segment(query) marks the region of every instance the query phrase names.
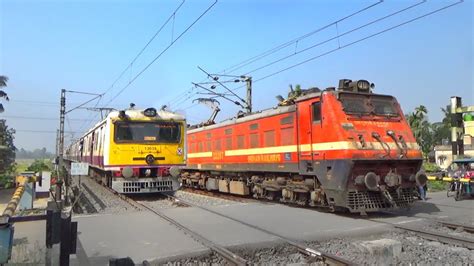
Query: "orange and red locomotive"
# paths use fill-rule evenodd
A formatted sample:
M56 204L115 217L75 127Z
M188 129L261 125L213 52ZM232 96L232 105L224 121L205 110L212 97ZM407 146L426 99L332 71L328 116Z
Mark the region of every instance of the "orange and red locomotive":
M427 176L421 170L422 156L412 132L395 98L391 96L372 93L373 85L364 80L340 80L338 88L328 88L322 91L317 88L304 90L283 101L275 108L245 115L211 125L189 129L187 133L187 166L181 173L182 182L185 186L268 199L303 205L327 207L334 209L347 209L352 212L366 212L409 207L415 198L417 187L426 184Z

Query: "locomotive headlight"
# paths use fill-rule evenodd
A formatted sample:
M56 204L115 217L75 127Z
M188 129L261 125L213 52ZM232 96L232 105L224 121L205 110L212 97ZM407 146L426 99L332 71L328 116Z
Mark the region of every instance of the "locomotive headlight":
M359 90L368 91L370 87L370 83L366 80L361 80L357 81L357 87Z
M157 114L157 112L155 108L148 108L144 110L143 113L145 116L150 117L155 117Z
M379 187L380 177L381 176L379 176L373 172L369 172L365 175L364 180L364 182L368 190L375 191L377 191Z

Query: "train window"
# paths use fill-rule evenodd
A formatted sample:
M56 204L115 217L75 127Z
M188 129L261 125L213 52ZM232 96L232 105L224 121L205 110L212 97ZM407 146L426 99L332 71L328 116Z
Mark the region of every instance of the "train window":
M231 137L227 137L226 140L226 148L227 150L231 150L232 148L232 139Z
M225 135L231 135L232 133L232 128L227 128L229 129L225 129Z
M374 96L370 96L370 101L372 105L374 114L376 115L391 116L399 116L395 103L392 97Z
M281 145L291 145L295 143L293 141L294 137L294 128L292 127L288 127L290 128L282 128L281 131Z
M258 133L253 133L251 134L250 135L250 148L255 148L259 147L259 137Z
M242 149L245 148L245 142L244 144L245 136L243 135L239 135L241 136L237 136L237 147L238 149Z
M265 131L264 134L264 143L265 147L268 147L275 146L275 131L273 130L269 131Z
M314 102L312 105L312 121L315 122L320 122L321 120L321 103L319 102Z
M203 143L202 142L198 142L198 152L203 152Z
M214 145L214 149L218 151L221 151L221 141L222 140L219 139L215 140Z
M212 151L211 142L209 139L207 142L206 140L206 151Z
M347 94L341 93L339 99L343 105L343 109L346 113L351 114L367 115L371 112L369 103L367 95Z
M116 122L115 125L115 142L146 142L169 143L178 143L181 138L181 124L173 122Z
M258 124L256 123L252 124L250 124L249 129L252 130L257 130L258 128Z
M289 115L280 119L280 124L282 125L293 124L293 115Z

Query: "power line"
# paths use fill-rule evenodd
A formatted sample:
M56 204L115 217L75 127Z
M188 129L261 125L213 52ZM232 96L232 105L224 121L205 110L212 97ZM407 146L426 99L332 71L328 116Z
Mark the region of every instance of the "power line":
M140 76L157 60L177 41L191 28L218 2L218 0L214 0L216 1L211 5L196 19L175 39L163 50L144 68L132 79L128 82L128 84L121 89L106 105L106 106L114 100L126 89Z
M123 76L127 71L127 70L131 68L136 61L142 54L151 43L159 34L169 22L172 18L173 20L173 25L174 23L174 19L176 14L183 5L185 2L185 0L183 0L174 11L149 40L145 45L137 54L133 59L108 88L104 91L103 95L104 95L110 91L115 85ZM89 124L85 123L80 126L80 130L81 129L86 125L90 125L90 123L97 119L98 117L98 113L94 118L92 114L89 117ZM99 100L94 107L95 109L99 104L101 100L100 98ZM106 106L108 106L112 100L108 102Z
M389 31L393 30L402 26L423 18L439 12L446 9L459 4L463 2L463 0L458 0L460 1L454 3L437 9L409 20L403 22L396 25L377 32L369 35L347 44L341 46L305 60L275 72L255 80L254 83L268 78L281 73L288 70L301 65L337 51L348 47L358 43L374 37ZM235 89L236 90L244 87L245 86L241 86Z
M408 10L416 7L426 2L426 0L421 1L401 9L379 18L371 21L360 26L352 28L352 29L345 32L329 38L292 54L285 56L266 64L256 68L244 74L244 75L248 75L255 72L280 62L297 55L301 53L305 52L334 40L338 40L342 37L354 32L358 31L369 26L377 23L388 18L395 16ZM338 43L338 47L341 47L339 41ZM237 88L245 87L241 86ZM255 82L259 80L258 78Z
M243 61L237 64L227 68L221 71L221 73L228 73L233 72L245 66L262 59L280 50L300 41L317 33L331 26L348 19L380 4L384 1L380 0L375 3L358 10L352 13L334 21L326 25L307 33L292 40L286 42L257 55ZM183 103L190 99L194 95L191 95L183 100L179 100L180 95L186 95L186 91L171 100L169 104L172 105L171 102L178 100L179 103L175 103L174 105L178 106ZM234 75L225 75L223 76L235 77L239 77ZM189 94L194 87L189 90ZM198 93L194 93L195 96Z
M52 133L56 134L57 132L58 131L46 130L36 130L20 129L15 129L15 132L21 132L38 133ZM75 131L65 131L65 133L81 133L83 132Z
M296 43L334 25L335 25L354 16L370 9L384 2L380 0L379 1L354 12L342 18L336 20L330 23L312 31L289 41L272 48L266 51L243 61L220 72L229 73L234 72L239 69L261 59L266 57L279 51L291 45Z
M160 27L150 39L146 44L137 54L134 58L121 73L112 84L104 93L105 94L113 88L117 81L121 79L128 69L132 67L132 66L140 56L146 49L151 43L159 34L172 18L173 18L174 21L174 17L178 11L182 6L185 2L185 0L183 0L179 5L163 24Z
M46 117L42 117L24 116L2 116L1 118L21 119L39 120L45 120L58 121L59 119L60 118ZM82 119L72 118L68 120L75 121L87 121L87 119Z

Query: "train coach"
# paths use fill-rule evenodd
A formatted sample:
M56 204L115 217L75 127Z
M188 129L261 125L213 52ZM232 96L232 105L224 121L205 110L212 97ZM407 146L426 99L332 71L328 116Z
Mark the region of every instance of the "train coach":
M187 166L181 171L180 176L184 186L267 199L308 206L328 207L332 210L347 210L358 213L405 208L414 202L418 186L423 186L428 179L421 169L422 155L411 130L396 99L391 96L372 93L374 85L364 80L340 80L338 88L328 88L322 91L317 88L303 90L300 94L282 101L277 107L256 113L246 114L217 124L189 129L187 133Z
M92 128L66 150L66 159L70 161L88 163L90 175L120 193L134 194L139 193L172 192L179 188L178 179L171 176L172 168L184 166L185 162L184 148L186 124L184 116L164 110L157 110L153 107L143 110L131 109L111 112L107 117Z

